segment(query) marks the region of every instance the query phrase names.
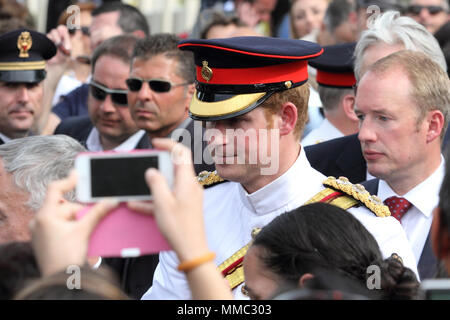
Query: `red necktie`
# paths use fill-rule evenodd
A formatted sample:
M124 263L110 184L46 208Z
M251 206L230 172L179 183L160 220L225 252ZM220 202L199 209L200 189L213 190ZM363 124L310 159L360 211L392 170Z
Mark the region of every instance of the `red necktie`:
M399 197L394 196L388 198L383 202L388 206L392 216L396 218L399 222L400 221L404 214L408 211L412 204L407 200Z

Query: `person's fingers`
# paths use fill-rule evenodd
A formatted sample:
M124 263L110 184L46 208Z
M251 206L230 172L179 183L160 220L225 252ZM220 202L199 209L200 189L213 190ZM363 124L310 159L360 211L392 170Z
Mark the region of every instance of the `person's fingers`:
M59 33L62 40L62 43L65 49L70 52L70 51L72 48L70 37L70 35L68 31L68 28L64 25L59 25L57 28L58 33Z
M149 215L154 215L154 207L155 207L154 203L150 202L134 201L129 201L131 202L127 202L127 207L132 210L139 213Z
M73 203L66 201L66 203L60 207L61 209L60 216L65 220L75 220L76 216L76 215L79 211L83 210L84 206L80 204L74 203Z
M55 43L55 45L56 45L62 42L62 39L60 35L57 30L58 29L52 29L48 34L47 32L47 37Z
M89 211L80 221L82 228L86 231L89 236L95 228L103 217L107 215L107 214L118 206L119 202L116 200L107 199L109 200L103 200L93 206Z
M56 213L52 210L47 207L53 208L58 205L62 198L63 198L64 194L74 189L76 185L78 177L76 171L71 171L67 178L51 182L48 187L45 201L41 211L39 210L40 213L49 214L54 214Z
M145 176L146 181L151 191L154 198L154 205L157 209L159 207L163 209L170 205L173 201L173 197L172 193L164 176L156 169L151 168L146 171Z

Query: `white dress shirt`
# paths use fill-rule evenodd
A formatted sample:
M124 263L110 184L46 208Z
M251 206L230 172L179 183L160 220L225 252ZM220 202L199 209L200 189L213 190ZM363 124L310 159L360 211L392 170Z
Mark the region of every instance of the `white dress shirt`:
M134 134L117 147L112 150L117 151L130 151L136 148L136 146L145 133L145 130L139 130ZM99 133L97 129L93 127L86 141L86 146L89 151L96 152L104 151L103 147L101 144Z
M308 135L306 135L304 139L302 139L301 143L303 147L319 143L344 136L344 134L340 131L330 122L325 118L319 126L311 131Z
M240 184L235 182L226 182L205 190L204 199L204 214L206 234L209 248L216 253L215 263L219 265L251 240L251 232L253 228L265 226L277 216L281 214L299 207L325 188L322 184L326 177L311 167L302 148L300 155L291 168L281 176L256 192L249 195ZM399 222L393 217L381 218L377 217L365 207L358 207L349 210L374 236L378 243L385 258L395 251L402 257L407 265L417 273L416 263L407 238ZM160 252L160 261L154 273L153 285L144 295L141 299L191 299L191 293L184 273L177 270L179 260L173 251ZM240 292L242 284L232 291L236 299L249 299Z
M0 134L0 139L3 140L4 143L11 141L12 139L1 133Z
M424 245L431 227L433 215L432 214L433 209L438 205L440 188L445 174L445 160L441 155L441 162L438 168L428 178L401 197L408 200L412 205L411 207L401 219L401 223L411 244L413 252L418 263L421 256ZM384 200L392 196L399 196L389 186L385 181L380 180L379 184L378 193L379 199Z

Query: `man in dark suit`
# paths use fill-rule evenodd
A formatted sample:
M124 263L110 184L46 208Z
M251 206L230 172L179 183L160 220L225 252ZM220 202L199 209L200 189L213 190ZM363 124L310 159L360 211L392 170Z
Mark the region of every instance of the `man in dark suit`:
M129 74L129 66L133 49L138 39L131 35L121 35L109 39L104 42L95 50L92 60L92 78L89 86L88 107L89 115L72 118L63 121L54 133L68 135L80 141L89 151L118 150L125 151L135 149L137 144L143 139L145 132L137 127L131 116L128 108L126 80Z
M400 221L407 235L417 260L419 273L422 279L433 277L436 270L436 260L431 251L430 230L432 219L432 212L438 203L439 189L444 177L444 159L441 153L441 145L448 122L448 114L450 110L450 80L442 68L425 54L411 51L400 51L381 59L369 68L360 81L356 97L355 112L360 120L359 138L363 155L366 160L368 172L379 179L372 182L370 188L377 188L376 193L390 209L392 215ZM368 191L373 193L374 189Z
M42 108L44 90L43 81L46 76L46 61L52 58L56 53L56 47L45 35L28 29L19 29L3 34L0 39L0 144L5 143L12 139L21 138L30 135L32 130L42 113Z
M127 79L128 90L128 100L131 115L139 128L145 130L149 138L147 147L151 147L151 139L156 138L168 137L183 143L192 150L195 168L197 173L201 170L214 170L213 160L209 154L205 152L206 142L203 138L203 129L201 123L193 120L189 117L188 110L195 88L194 84L195 66L192 53L180 50L177 46L180 40L177 36L170 34L157 34L148 38L139 40L134 49L129 79Z
M379 15L371 21L368 30L364 31L357 43L355 51L355 61L354 72L358 82L367 68L378 60L394 52L406 49L425 53L437 63L446 71L447 67L444 56L438 44L432 34L427 31L424 27L410 18L402 16L393 11ZM331 140L314 146L305 147L306 154L313 168L328 176L347 176L351 182L358 183L373 178L368 172L357 134ZM443 144L447 143L447 138L450 134L446 134ZM395 39L394 44L391 39Z

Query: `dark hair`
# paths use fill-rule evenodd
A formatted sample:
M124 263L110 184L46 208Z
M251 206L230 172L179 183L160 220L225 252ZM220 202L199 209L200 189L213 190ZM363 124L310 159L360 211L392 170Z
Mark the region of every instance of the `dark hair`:
M352 11L355 11L355 5L347 0L333 0L328 6L324 16L324 22L329 32L334 32L336 28L346 21L347 21L349 16Z
M140 30L144 32L147 38L150 34L150 27L148 23L147 18L136 8L130 5L117 1L113 2L108 2L103 4L91 12L93 17L101 14L106 13L118 11L119 13L118 26L126 33L131 33L135 31Z
M95 270L90 267L80 267L80 288L69 288L67 284L69 279L72 275L62 271L47 277L36 280L31 283L18 293L14 298L16 300L127 300L130 298L120 290L116 275L109 269L104 267Z
M224 26L234 25L238 27L241 27L246 25L236 16L235 15L229 16L224 13L220 11L215 11L215 10L211 12L210 11L208 19L210 21L203 27L200 33L200 38L202 39L206 39L206 37L211 28L215 27L216 26Z
M195 75L195 67L193 53L189 51L183 51L178 48L178 44L181 40L176 35L168 33L159 33L143 39L139 39L137 42L132 55L132 60L138 59L149 59L154 56L162 54L169 58L176 60L178 62L177 67L177 75L189 83L193 83Z
M379 247L375 239L360 222L349 213L338 207L324 203L314 203L297 208L290 212L280 215L265 227L261 231L255 238L253 244L262 247L260 258L267 269L278 275L285 283L298 283L299 278L306 273L313 273L317 270L325 270L357 281L366 285L368 275L368 267L372 265L380 266L381 273L381 288L387 293L386 298L413 298L416 293L418 282L413 272L394 261L390 258L383 261Z
M93 54L92 61L92 74L95 70L95 66L97 61L101 56L108 55L119 58L126 64L130 64L132 58L132 54L134 47L138 40L138 38L130 34L124 34L126 35L121 35L110 38L102 42L96 49Z
M39 278L40 276L40 272L37 265L31 244L27 242L12 242L0 245L0 300L7 300L12 299L15 294L22 288L27 285L28 281Z
M353 94L353 89L349 88L342 88L326 86L319 84L318 87L318 91L322 104L323 109L329 111L335 110L338 108L339 104L345 95L349 94Z

